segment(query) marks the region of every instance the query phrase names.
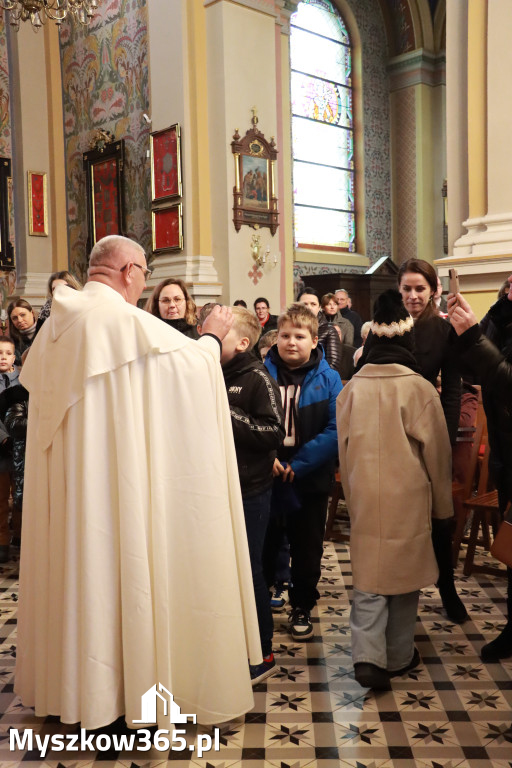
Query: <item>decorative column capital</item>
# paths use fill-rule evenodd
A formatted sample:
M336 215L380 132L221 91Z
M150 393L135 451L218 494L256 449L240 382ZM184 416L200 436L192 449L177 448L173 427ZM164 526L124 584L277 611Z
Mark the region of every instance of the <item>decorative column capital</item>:
M432 86L444 85L446 81L446 57L444 51L438 54L422 49L417 50L394 57L390 60L387 68L390 78L390 92L421 84Z
M281 33L289 35L290 33L290 20L291 16L296 10L300 0L275 0L276 8L278 15L275 22L281 27Z

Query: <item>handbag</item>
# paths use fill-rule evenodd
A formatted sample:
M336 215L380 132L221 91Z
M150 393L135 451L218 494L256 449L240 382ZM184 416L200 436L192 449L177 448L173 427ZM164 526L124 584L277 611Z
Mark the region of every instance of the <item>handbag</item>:
M490 551L493 557L505 564L508 568L512 568L512 517L510 509L505 518L501 524L492 544Z

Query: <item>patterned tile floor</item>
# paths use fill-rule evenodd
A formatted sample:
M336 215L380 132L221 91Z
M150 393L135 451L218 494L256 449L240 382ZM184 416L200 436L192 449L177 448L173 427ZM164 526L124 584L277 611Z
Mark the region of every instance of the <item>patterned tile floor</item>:
M374 694L360 687L354 680L350 654L349 605L351 574L347 544L326 543L320 584L321 598L313 616L315 637L307 643L294 643L287 631L287 614L276 615L274 644L279 672L255 689L255 709L243 718L220 726L220 750L200 759L193 752L172 752L118 753L113 751L74 753L51 752L43 759L35 751L9 750L9 728L33 728L35 734L73 733L74 727L61 725L56 718L37 719L31 710L23 707L12 691L16 638L17 562L0 568L0 713L0 761L2 768L27 764L71 768L100 764L106 768L164 765L222 768L312 767L399 768L512 768L512 660L485 666L478 657L479 646L493 637L504 623L505 580L481 575L468 578L458 577L458 588L472 619L462 626L453 625L444 616L436 588L422 591L415 641L423 659L417 669L393 681L392 691ZM187 727L187 748L199 733L194 725Z

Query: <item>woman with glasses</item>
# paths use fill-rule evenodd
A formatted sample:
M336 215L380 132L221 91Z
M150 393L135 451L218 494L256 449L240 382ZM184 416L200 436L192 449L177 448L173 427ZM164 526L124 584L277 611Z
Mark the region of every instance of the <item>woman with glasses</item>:
M185 284L180 278L168 278L155 287L146 304L145 309L188 337L198 339L196 316L196 306L189 294Z

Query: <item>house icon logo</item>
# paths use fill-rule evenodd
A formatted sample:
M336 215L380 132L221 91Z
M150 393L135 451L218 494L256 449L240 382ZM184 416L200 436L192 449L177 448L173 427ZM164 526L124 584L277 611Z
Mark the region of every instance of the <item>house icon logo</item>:
M154 685L141 696L141 719L137 720L133 720L133 723L144 724L154 724L157 720L157 699L162 700L164 707L164 716L169 715L169 719L172 724L184 724L190 719L191 723L196 723L196 714L182 714L180 706L174 702L174 696L161 684L159 683Z

